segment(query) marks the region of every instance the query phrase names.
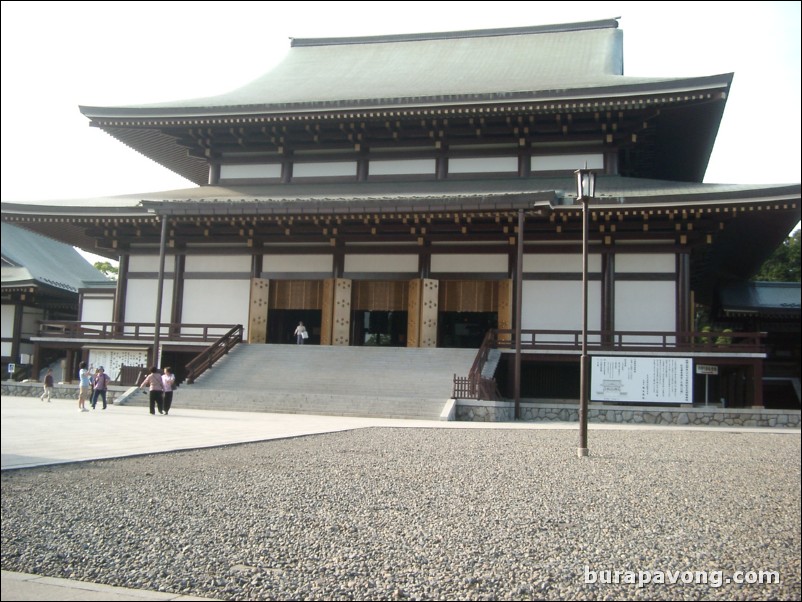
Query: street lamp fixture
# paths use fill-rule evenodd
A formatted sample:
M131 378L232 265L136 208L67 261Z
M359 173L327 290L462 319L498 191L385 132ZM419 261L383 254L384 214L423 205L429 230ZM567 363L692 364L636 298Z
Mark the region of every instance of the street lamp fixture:
M595 193L595 172L586 168L575 171L577 187L577 199L582 203L582 333L580 367L580 397L579 420L579 446L577 450L578 457L585 457L589 455L587 442L588 408L589 374L588 375L589 361L587 350L588 298L588 203Z

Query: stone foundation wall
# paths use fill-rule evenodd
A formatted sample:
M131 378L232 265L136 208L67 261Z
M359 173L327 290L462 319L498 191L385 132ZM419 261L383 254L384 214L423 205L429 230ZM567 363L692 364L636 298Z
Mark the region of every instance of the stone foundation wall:
M4 396L9 396L39 398L44 393L43 384L31 382L25 383L20 383L12 381L2 381L0 384L0 393ZM58 384L54 386L52 396L55 399L74 399L77 405L78 395L78 384ZM120 387L111 385L107 391L107 402L113 404L116 398L124 393L129 387Z
M637 408L630 406L610 406L591 404L588 411L588 423L604 423L707 426L800 428L800 410L736 409L701 407L675 408ZM466 400L457 400L455 420L481 422L514 421L514 403ZM578 404L560 404L528 403L522 402L521 407L521 420L532 422L578 422Z

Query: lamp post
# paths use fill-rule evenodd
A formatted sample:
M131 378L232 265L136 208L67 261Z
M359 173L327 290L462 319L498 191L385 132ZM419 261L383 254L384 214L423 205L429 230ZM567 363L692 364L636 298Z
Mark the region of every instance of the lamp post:
M595 193L595 173L586 168L575 171L577 183L577 197L582 205L582 335L580 365L580 397L579 420L579 446L577 450L578 457L585 457L589 455L587 441L588 405L588 393L589 385L587 345L588 303L588 203Z

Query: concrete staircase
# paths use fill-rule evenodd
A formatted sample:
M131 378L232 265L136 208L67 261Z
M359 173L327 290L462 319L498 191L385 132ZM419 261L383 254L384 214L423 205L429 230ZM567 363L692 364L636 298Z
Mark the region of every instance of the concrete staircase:
M439 349L241 344L191 385L183 384L174 394L174 409L183 407L207 409L420 419L438 419L452 392L453 375L466 376L477 353L475 349ZM147 395L131 395L128 404L147 405Z

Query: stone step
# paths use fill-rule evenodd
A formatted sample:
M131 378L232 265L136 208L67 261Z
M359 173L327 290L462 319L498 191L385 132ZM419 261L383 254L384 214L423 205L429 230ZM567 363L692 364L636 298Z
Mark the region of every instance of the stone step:
M175 406L258 411L437 419L451 394L454 374L466 376L475 358L476 349L429 349L241 344L191 385L183 385L174 394ZM147 406L147 396L132 396L129 403Z

